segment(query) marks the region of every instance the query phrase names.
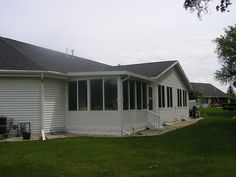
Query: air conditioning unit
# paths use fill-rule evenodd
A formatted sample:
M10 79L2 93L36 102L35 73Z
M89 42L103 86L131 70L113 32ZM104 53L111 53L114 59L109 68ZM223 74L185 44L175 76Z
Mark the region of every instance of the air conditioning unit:
M0 117L0 138L6 138L7 136L7 117L1 116Z

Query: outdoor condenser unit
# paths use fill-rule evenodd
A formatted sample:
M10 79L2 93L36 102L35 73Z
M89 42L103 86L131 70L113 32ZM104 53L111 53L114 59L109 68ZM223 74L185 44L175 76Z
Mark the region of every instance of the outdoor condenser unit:
M2 137L6 138L7 136L7 117L1 116L0 117L0 138L4 138Z

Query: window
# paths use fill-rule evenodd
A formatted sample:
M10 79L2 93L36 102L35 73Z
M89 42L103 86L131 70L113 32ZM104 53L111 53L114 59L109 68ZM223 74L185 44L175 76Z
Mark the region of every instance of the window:
M128 90L128 80L127 80L123 82L123 108L124 110L128 110L129 108L129 100L128 95L129 97Z
M91 101L90 99L91 105L91 110L103 110L103 83L102 79L98 79L96 80L91 80L90 83L90 91Z
M167 107L173 107L173 98L172 87L167 87Z
M182 94L181 89L177 89L177 97L178 107L182 107Z
M78 81L78 98L79 104L78 102L79 106L79 110L87 110L87 80L82 80L84 81Z
M105 99L105 110L117 110L117 105L118 107L117 102L117 79L111 78L107 79L104 79Z
M165 86L159 85L158 86L158 104L160 108L165 107Z
M187 105L187 93L184 89L183 91L183 106L186 107Z
M140 110L142 109L141 100L142 99L141 92L141 82L140 81L136 81L136 89L137 103L137 109Z
M130 109L135 109L135 81L134 80L130 80L130 88L129 86L130 90Z
M153 95L152 91L152 87L149 87L148 90L148 95L149 105L148 103L149 107L149 110L153 110L153 96L151 95Z
M75 81L69 81L68 84L68 107L69 111L72 111L77 110L77 82Z
M147 109L147 84L146 83L142 83L142 95L143 101L142 99L143 103L143 109Z

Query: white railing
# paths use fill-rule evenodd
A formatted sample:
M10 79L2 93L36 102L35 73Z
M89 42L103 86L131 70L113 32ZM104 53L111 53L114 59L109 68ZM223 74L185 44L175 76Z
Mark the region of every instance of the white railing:
M151 111L147 111L146 115L147 121L146 119L147 127L150 129L160 129L161 127L161 123L160 116L156 113Z

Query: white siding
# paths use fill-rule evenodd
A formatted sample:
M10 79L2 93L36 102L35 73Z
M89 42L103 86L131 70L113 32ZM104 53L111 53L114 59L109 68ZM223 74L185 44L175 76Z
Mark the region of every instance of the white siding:
M40 113L41 108L40 105L40 80L36 78L29 79L11 78L0 78L0 115L5 115L5 116L14 118L14 122L16 123L21 122L30 122L31 124L31 130L33 134L37 134L40 133L41 124Z
M146 128L146 110L126 110L124 111L123 112L123 129L128 132L133 133L132 131L136 132L140 130L142 130Z
M120 121L121 116L120 111L67 111L66 118L66 131L77 134L84 134L103 135L121 135L121 119Z
M184 117L188 118L189 117L188 98L188 89L181 76L178 70L175 67L171 69L165 74L157 81L155 83L155 92L154 90L155 96L155 106L154 110L159 114L161 118L161 122L167 121L170 122L176 120L180 120ZM186 90L187 92L187 107L178 107L177 104L177 89ZM158 105L158 84L163 85L165 86L165 108L159 108ZM169 86L172 87L173 91L173 107L169 108L167 106L167 93L166 86Z
M56 132L60 131L64 131L65 123L65 81L49 79L46 79L44 83L44 92L45 90L44 99L44 124L45 132L47 133L51 131L56 131Z

